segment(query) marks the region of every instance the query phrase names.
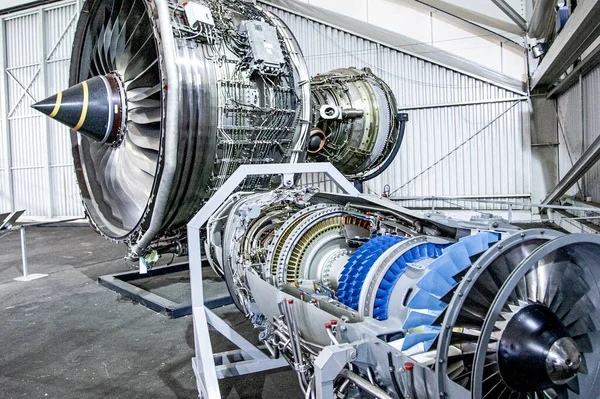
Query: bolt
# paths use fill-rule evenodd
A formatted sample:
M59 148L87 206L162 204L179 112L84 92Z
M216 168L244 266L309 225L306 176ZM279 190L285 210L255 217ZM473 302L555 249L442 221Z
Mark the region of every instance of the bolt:
M355 351L354 349L350 351L349 356L350 360L354 361L357 357L356 349Z

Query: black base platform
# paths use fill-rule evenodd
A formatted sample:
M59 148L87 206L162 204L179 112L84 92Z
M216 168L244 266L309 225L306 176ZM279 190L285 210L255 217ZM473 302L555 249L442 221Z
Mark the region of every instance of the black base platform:
M97 279L99 284L116 292L121 295L145 306L172 319L181 317L192 314L192 310L191 303L177 303L142 288L134 284L135 281L155 277L181 272L188 270L189 264L186 262L167 266L157 267L149 270L147 274L141 274L137 271L133 271L101 276ZM233 303L232 299L228 293L224 295L206 299L204 304L207 308L212 309L228 305Z

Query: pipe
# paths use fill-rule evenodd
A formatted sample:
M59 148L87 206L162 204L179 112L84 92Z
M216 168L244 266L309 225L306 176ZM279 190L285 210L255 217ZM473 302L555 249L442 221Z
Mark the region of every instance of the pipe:
M391 352L388 352L388 362L390 375L394 388L400 399L405 399L405 398L401 389L398 381L392 354Z
M294 300L290 300L285 302L288 307L288 313L290 317L289 321L290 325L290 329L289 332L290 336L298 354L298 358L296 360L300 367L304 367L304 362L302 354L302 351L298 335L298 330L294 316L294 311L292 305Z
M340 375L347 379L353 383L359 388L380 399L394 399L380 388L372 384L364 379L358 375L346 369L341 369Z
M176 162L178 150L179 136L179 98L180 90L178 78L179 72L176 61L175 46L171 24L171 14L166 0L156 0L156 5L160 34L164 52L162 57L168 77L167 109L165 122L165 136L164 165L158 190L156 195L154 208L149 227L131 249L130 256L137 257L149 245L160 229L165 215L165 211L176 169Z
M414 372L413 374L414 365L413 363L407 362L404 366L405 369L407 374L407 398L416 398L414 386Z

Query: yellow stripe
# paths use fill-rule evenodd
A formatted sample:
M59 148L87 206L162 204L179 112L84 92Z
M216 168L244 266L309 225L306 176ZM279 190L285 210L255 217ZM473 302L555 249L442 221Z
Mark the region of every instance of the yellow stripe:
M60 109L62 100L62 92L59 92L56 97L56 101L55 106L52 112L49 116L50 118L54 118L58 113Z
M88 86L86 81L82 82L83 92L83 104L81 116L78 123L73 129L75 130L79 130L83 125L86 119L88 108L88 100L89 102L88 93Z

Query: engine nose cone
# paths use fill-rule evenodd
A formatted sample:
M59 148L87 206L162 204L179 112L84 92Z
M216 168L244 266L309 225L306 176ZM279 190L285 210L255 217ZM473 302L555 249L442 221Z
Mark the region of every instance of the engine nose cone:
M112 144L118 139L124 117L124 101L120 83L114 75L109 74L105 76L97 76L73 86L68 89L35 104L31 107L97 142Z
M546 360L546 367L548 375L553 382L558 385L564 385L576 376L581 365L581 355L574 341L569 336L556 341L549 350Z
M574 342L569 336L568 331L557 316L545 306L537 304L527 306L516 313L508 323L499 342L498 355L498 363L501 376L510 388L519 392L541 391L559 385L565 384L575 377L581 364L581 355Z

